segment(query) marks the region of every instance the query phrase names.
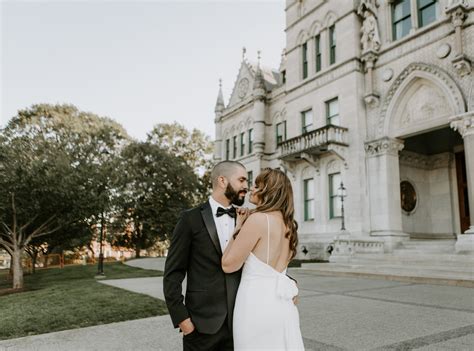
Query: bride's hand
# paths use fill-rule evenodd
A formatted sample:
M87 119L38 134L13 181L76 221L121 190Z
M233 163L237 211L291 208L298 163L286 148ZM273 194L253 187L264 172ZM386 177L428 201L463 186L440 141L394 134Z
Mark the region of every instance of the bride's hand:
M247 208L238 208L236 209L237 215L237 217L235 229L236 231L240 230L243 224L250 214L250 210Z

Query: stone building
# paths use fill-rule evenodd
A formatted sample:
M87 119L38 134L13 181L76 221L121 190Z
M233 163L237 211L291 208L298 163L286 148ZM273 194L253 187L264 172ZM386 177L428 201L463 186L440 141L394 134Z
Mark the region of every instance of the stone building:
M466 0L353 0L335 1L313 0L286 0L286 44L279 69L266 68L259 61L252 63L244 56L229 100L226 105L220 88L215 109L215 160L237 160L245 164L252 179L265 167L282 167L293 182L296 216L299 226L299 258L328 258L328 247L335 248L330 260L344 259L345 255L391 252L413 240L454 244L457 252L474 251L474 227L468 213L474 209L474 81L473 77L474 43L474 3ZM341 181L345 189L343 218L345 230L341 231Z

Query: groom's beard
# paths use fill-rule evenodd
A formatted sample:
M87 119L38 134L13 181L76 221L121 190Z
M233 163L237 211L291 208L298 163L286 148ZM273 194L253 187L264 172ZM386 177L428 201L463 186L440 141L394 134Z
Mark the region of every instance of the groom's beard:
M244 190L243 190L239 192L234 189L230 184L228 184L224 194L226 198L230 200L231 204L233 204L237 206L241 206L244 204L246 191ZM239 193L243 193L242 197L240 197Z

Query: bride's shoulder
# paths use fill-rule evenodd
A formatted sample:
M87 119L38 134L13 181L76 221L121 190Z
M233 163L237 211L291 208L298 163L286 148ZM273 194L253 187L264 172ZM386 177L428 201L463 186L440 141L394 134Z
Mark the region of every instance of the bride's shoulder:
M266 223L266 214L262 212L254 212L250 214L246 221L246 223L254 226L260 226Z

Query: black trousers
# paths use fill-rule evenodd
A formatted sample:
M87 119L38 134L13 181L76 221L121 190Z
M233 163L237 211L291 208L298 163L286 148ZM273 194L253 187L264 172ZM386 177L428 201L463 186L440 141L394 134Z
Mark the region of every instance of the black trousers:
M201 333L196 330L191 333L187 335L183 336L183 351L232 351L234 350L232 333L229 329L227 319L217 333L213 334L205 334Z

